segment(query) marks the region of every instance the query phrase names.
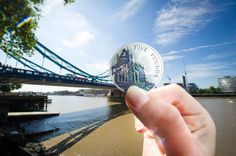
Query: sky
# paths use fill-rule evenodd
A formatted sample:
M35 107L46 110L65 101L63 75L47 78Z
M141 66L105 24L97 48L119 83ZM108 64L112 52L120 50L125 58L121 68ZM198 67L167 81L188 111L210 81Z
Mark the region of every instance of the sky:
M155 48L160 54L164 62L164 70L161 85L165 82L169 82L168 77L170 77L172 83L182 82L182 76L184 73L184 62L186 67L188 82L195 82L200 88L205 88L218 85L218 78L227 75L236 76L236 2L233 0L168 0L118 0L114 1L106 0L78 0L73 4L64 6L62 0L47 0L42 8L42 15L39 22L39 26L36 32L36 36L39 41L53 51L77 67L91 74L98 74L109 69L110 60L117 49L128 43L135 42L143 42ZM20 91L40 91L45 92L49 91L66 90L76 91L80 88L57 87L36 85L24 85ZM6 55L0 51L0 61L15 67L17 62L12 59L6 59ZM44 67L59 73L61 69L47 60L44 60ZM43 58L37 53L29 59L41 65ZM68 73L62 70L62 74ZM21 67L18 63L16 67Z

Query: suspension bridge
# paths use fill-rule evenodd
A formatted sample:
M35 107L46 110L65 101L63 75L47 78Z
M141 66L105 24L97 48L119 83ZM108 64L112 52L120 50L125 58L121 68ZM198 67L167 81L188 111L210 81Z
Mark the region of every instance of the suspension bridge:
M37 41L36 45L34 48L35 52L40 54L43 58L43 63L40 65L30 60L23 56L19 56L8 53L6 59L10 57L16 60L16 61L24 66L24 69L19 68L10 66L6 64L0 64L0 84L13 83L18 83L31 84L42 85L61 86L74 87L97 88L105 88L110 89L115 88L110 79L108 70L102 73L97 75L93 75L86 72L67 61L61 57L41 43ZM60 68L60 73L57 73L43 66L45 58ZM62 69L69 73L65 75L60 74Z

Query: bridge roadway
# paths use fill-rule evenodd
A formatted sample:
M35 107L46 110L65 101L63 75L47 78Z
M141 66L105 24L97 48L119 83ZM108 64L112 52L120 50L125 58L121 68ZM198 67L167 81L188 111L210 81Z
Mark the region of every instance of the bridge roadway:
M108 89L113 89L115 88L114 84L110 83L101 82L93 81L88 79L76 77L53 74L43 72L28 70L10 67L8 66L2 66L1 64L0 69L0 84L13 83L33 84L38 85L62 86L69 87L80 87L89 88Z

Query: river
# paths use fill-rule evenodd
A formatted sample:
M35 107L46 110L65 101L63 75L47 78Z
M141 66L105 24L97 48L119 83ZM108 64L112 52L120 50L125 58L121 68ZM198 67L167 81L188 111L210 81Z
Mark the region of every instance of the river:
M212 98L206 97L208 98L197 98L198 101L208 110L212 117L216 125L217 132L216 143L216 156L235 156L236 154L236 98Z
M48 111L58 111L62 114L60 116L43 119L34 121L30 123L23 123L21 126L25 128L28 133L34 133L38 131L48 130L55 127L60 129L53 133L37 137L38 140L45 140L52 137L57 136L66 132L89 125L94 123L98 123L97 127L104 123L112 118L122 114L127 109L124 104L117 104L113 105L107 103L106 97L91 97L69 96L49 96L50 100L51 98L53 103L48 105ZM203 98L196 98L209 112L213 118L216 124L217 130L216 156L224 155L231 156L236 156L236 98L214 98L205 97Z
M108 103L106 97L93 97L71 96L49 96L49 99L52 99L52 103L48 105L48 112L60 112L59 116L50 117L31 121L21 122L19 126L27 134L34 140L41 141L57 136L61 134L75 130L79 128L83 128L87 127L87 129L91 129L91 127L98 127L107 121L122 114L126 113L128 109L125 104L113 103Z
M103 107L113 105L107 103L107 98L105 97L92 97L74 96L50 96L47 98L52 99L52 104L49 104L48 107L48 111L57 111L61 113L68 113L80 111L89 109Z

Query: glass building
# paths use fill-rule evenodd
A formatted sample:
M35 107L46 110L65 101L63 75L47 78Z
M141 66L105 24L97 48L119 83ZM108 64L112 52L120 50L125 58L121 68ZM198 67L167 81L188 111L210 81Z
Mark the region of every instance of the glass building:
M223 92L228 93L236 93L236 76L234 77L229 76L225 76L221 78L218 78L218 84L220 88L221 88Z

